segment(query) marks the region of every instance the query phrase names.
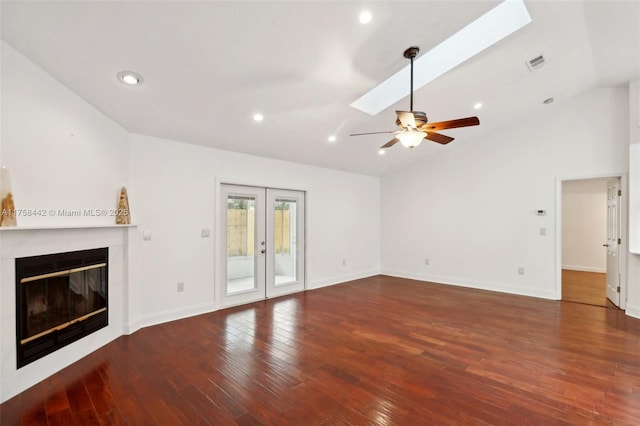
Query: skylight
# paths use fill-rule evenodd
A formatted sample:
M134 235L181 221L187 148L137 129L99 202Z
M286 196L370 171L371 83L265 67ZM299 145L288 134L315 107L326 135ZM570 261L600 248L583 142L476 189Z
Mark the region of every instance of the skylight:
M522 0L506 0L447 39L414 61L414 90L421 87L504 38L531 22L531 18ZM351 106L371 115L375 115L409 94L410 67L407 66L352 103Z

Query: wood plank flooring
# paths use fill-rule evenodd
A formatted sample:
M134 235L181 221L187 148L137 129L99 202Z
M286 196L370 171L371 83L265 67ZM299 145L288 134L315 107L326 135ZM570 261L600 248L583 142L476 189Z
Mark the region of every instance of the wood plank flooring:
M562 300L572 302L583 303L600 306L615 306L607 300L606 292L606 285L607 275L602 273L568 270L562 269Z
M0 406L1 425L263 425L430 425L467 425L640 424L640 321L626 316L622 311L581 304L545 300L378 276L142 329L131 336L123 336Z

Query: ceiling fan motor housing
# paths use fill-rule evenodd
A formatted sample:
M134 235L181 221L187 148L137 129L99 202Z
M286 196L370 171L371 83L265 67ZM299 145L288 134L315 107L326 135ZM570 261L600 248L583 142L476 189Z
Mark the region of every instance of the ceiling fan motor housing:
M425 113L421 111L410 111L413 113L415 121L416 127L417 128L419 128L428 122L428 119ZM398 117L396 120L396 125L402 128L404 128Z

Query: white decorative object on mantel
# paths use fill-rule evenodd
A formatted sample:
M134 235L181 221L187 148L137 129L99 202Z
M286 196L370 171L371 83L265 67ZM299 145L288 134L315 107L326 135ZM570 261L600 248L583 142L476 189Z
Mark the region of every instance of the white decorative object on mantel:
M11 185L9 169L3 166L0 170L0 196L1 202L0 223L0 227L13 227L17 226L16 212Z

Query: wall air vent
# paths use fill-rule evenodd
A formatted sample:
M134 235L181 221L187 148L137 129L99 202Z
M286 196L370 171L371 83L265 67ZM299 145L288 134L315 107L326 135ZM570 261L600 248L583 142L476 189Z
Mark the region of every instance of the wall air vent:
M542 54L526 62L529 69L531 71L537 70L546 64L546 60Z

